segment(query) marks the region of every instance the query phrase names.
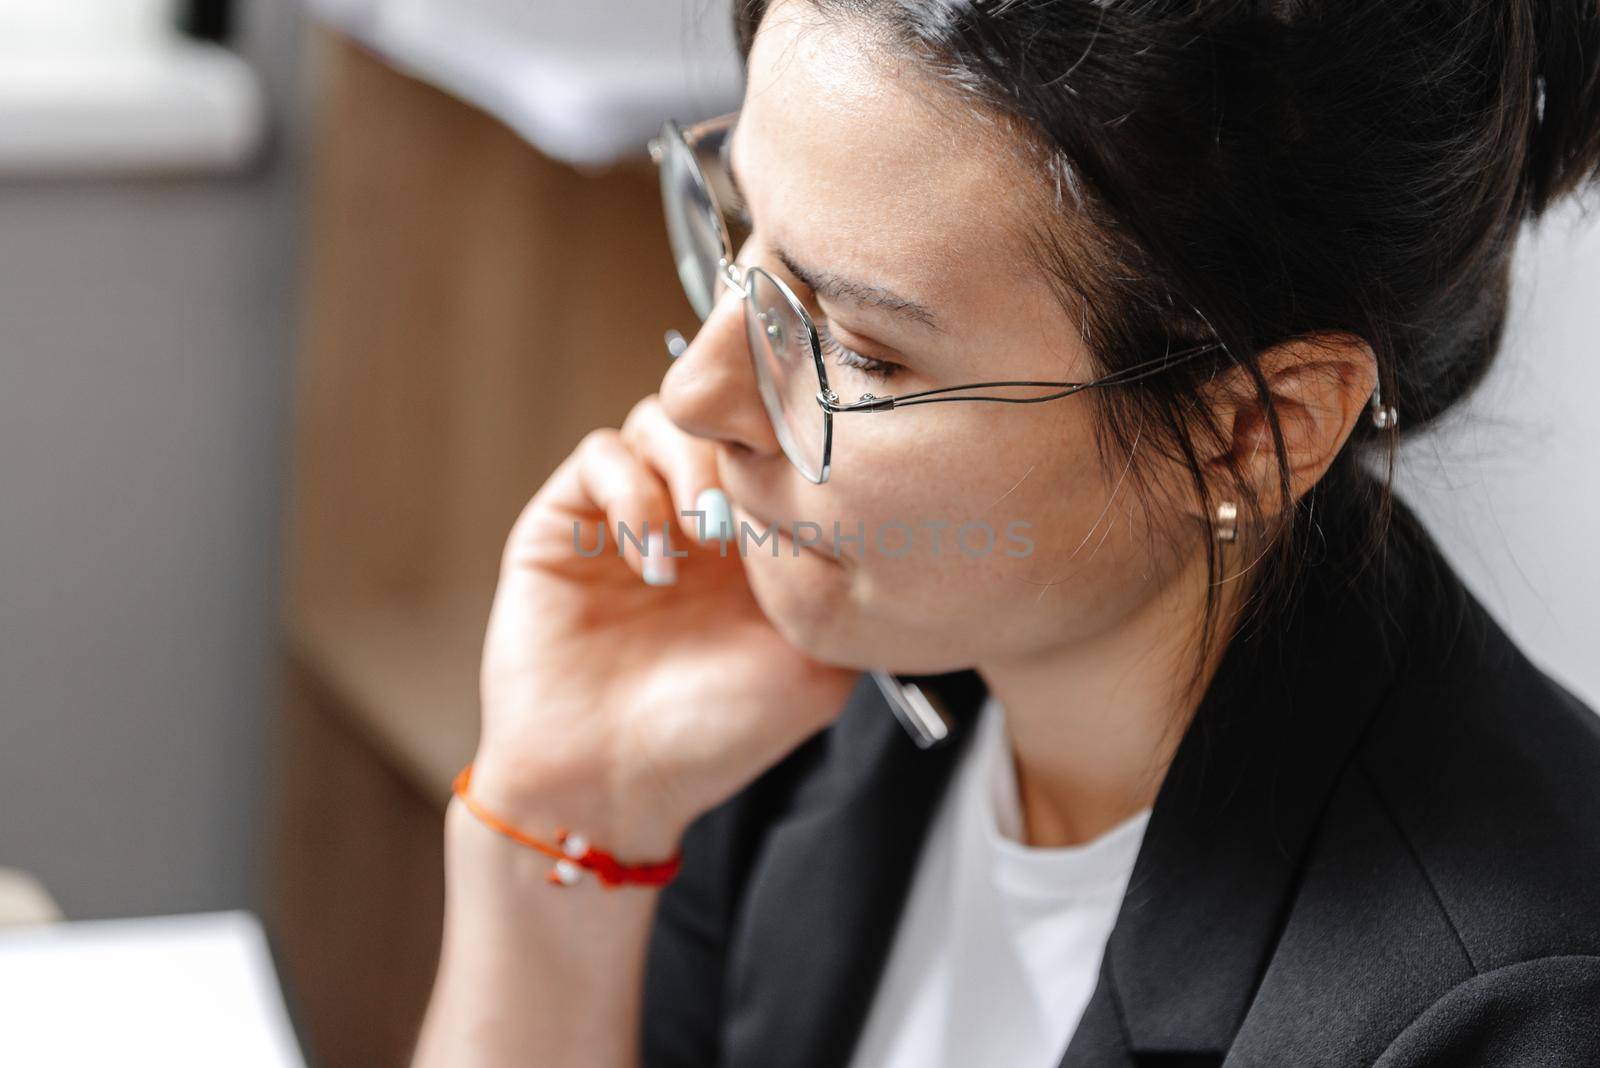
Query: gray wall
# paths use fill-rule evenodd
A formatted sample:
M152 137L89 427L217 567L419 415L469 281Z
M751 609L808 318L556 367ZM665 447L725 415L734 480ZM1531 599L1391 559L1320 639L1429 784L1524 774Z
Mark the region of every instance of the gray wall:
M1600 246L1600 212L1585 220L1573 204L1524 235L1518 249L1512 319L1499 363L1474 396L1433 434L1412 444L1404 454L1400 492L1417 507L1468 584L1536 663L1600 711L1600 509Z
M229 178L0 183L0 864L31 869L74 919L254 905L257 802L264 726L274 684L278 529L292 341L294 278L302 165L299 5L278 0L245 0L238 43L266 82L278 136L259 171Z

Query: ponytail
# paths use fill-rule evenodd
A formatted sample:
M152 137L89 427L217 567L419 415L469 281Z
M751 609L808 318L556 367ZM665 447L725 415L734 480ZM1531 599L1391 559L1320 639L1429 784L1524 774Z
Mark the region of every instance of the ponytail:
M1529 214L1537 219L1552 203L1600 177L1600 0L1530 0L1536 60L1530 90L1534 115L1525 167Z

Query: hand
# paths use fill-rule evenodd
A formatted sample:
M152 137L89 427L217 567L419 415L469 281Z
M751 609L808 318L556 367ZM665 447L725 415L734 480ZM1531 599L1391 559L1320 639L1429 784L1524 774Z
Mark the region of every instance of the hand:
M689 821L731 795L837 716L859 673L811 661L785 641L757 607L734 542L721 554L714 530L704 546L697 541L703 521L679 512L695 508L700 492L716 486L715 446L673 425L652 393L635 406L620 431L607 428L590 432L523 509L506 544L485 643L481 680L483 724L472 784L475 796L531 819L561 819L625 861L652 860L671 852ZM639 538L671 528L675 581L666 586L646 583L647 563L631 541L618 557L619 523ZM605 551L592 554L603 525Z

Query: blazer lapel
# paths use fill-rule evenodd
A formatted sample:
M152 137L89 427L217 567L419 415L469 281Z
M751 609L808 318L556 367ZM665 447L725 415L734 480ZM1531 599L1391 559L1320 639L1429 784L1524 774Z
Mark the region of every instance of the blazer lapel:
M1164 1065L1219 1064L1231 1044L1276 941L1312 831L1330 791L1395 677L1403 638L1412 624L1405 569L1398 558L1346 585L1350 547L1330 523L1324 533L1334 563L1310 569L1287 616L1236 634L1176 752L1158 795L1101 967L1099 981L1060 1064L1061 1068L1133 1065L1145 1059ZM969 670L916 679L942 696L953 722L949 741L927 752L914 748L871 679L863 674L836 724L820 736L818 773L802 779L786 812L774 822L755 861L732 937L725 1001L723 1063L733 1068L812 1068L847 1065L875 992L931 819L970 736L986 687ZM1399 501L1397 522L1414 522Z
M1342 582L1351 558L1309 570L1296 602L1279 623L1241 632L1230 645L1162 783L1102 965L1100 980L1059 1068L1138 1063L1148 1053L1159 1065L1221 1064L1243 1019L1278 937L1316 821L1371 717L1393 685L1411 622L1405 564L1397 553L1386 569L1367 570L1353 583Z
M811 1068L846 1065L870 1005L932 816L969 737L985 689L974 671L912 678L940 696L953 721L950 736L936 748L921 751L910 741L871 678L863 674L839 719L824 735L823 772L800 785L786 814L773 827L755 861L738 923L727 978L723 1064L767 1068Z

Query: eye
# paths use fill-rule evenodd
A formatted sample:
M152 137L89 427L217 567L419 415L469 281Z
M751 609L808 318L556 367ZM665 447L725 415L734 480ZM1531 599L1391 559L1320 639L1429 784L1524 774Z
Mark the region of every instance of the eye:
M832 357L841 366L849 368L880 382L889 380L896 376L902 369L900 365L865 356L842 345L835 339L822 323L818 321L816 325L819 341L824 352Z

